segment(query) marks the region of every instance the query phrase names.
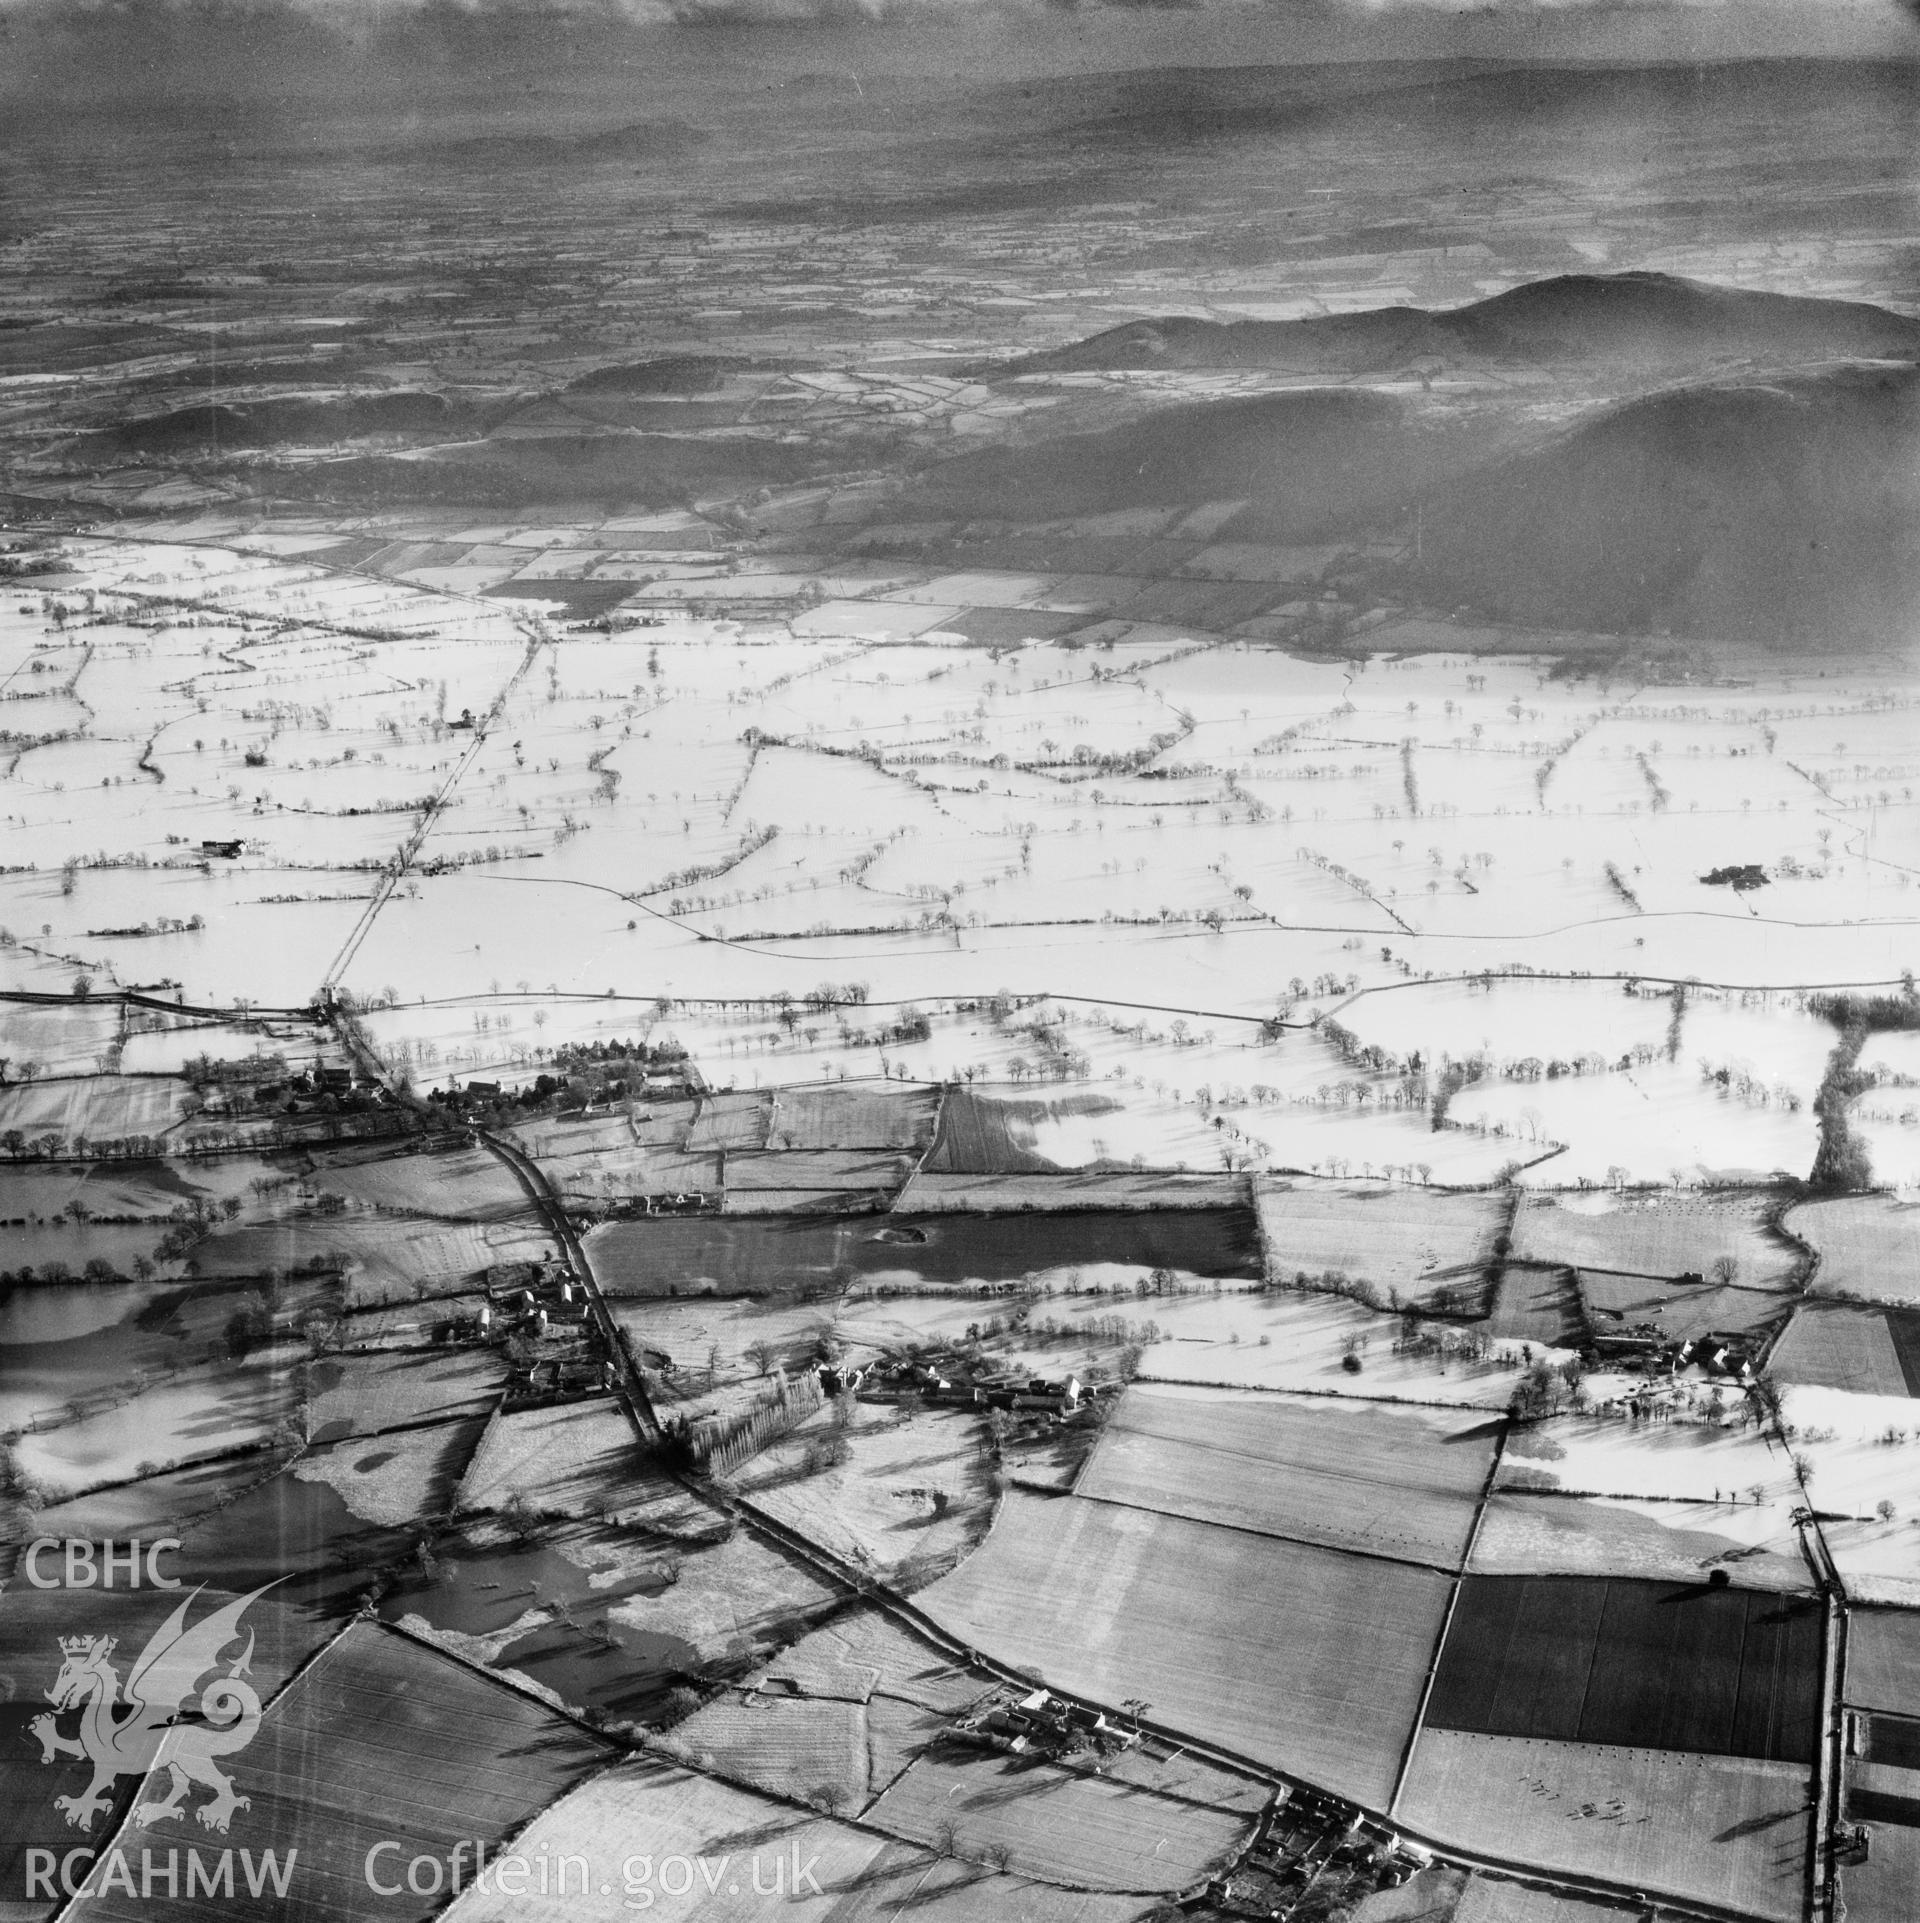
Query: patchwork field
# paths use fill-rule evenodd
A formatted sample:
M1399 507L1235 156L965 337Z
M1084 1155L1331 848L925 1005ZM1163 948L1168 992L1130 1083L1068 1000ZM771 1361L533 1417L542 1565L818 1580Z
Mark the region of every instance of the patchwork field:
M1463 1580L1438 1663L1424 1721L1433 1728L1493 1735L1811 1763L1816 1737L1822 1627L1817 1605L1767 1592L1551 1577L1501 1578L1473 1575Z
M67 7L16 0L0 69L0 987L0 1923L169 1914L300 1923L1582 1923L1913 1923L1920 1904L1920 254L1914 235L1914 33L1919 3L1285 0L1271 8L742 0ZM40 1591L23 1544L168 1535L189 1608L257 1588L258 1642L216 1656L270 1702L233 1757L237 1889L28 1893L21 1850L227 1848L124 1772L84 1837L53 1804L87 1769L33 1740L77 1631L116 1637L117 1695L157 1703L172 1659L132 1670L172 1594ZM952 1725L1048 1690L1108 1711L1099 1741L1032 1720Z
M1445 1607L1448 1580L1435 1572L1102 1503L1036 1497L1012 1491L983 1547L924 1596L921 1603L943 1626L980 1648L1109 1704L1145 1697L1157 1723L1211 1740L1383 1808L1415 1713Z
M1078 1495L1302 1541L1457 1568L1467 1543L1502 1425L1469 1416L1339 1401L1175 1388L1145 1382L1128 1389L1074 1489Z
M1805 1768L1787 1763L1425 1729L1416 1745L1395 1814L1419 1833L1514 1865L1599 1878L1628 1889L1728 1908L1778 1923L1793 1923L1802 1915L1812 1816Z

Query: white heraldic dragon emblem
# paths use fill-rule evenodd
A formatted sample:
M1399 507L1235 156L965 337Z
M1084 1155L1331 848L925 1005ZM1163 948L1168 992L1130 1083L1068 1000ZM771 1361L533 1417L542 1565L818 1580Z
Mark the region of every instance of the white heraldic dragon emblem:
M122 1774L171 1775L167 1795L138 1805L135 1819L144 1825L180 1815L193 1783L214 1792L194 1813L204 1827L224 1834L235 1811L249 1806L214 1760L243 1750L261 1725L262 1704L247 1677L255 1639L248 1629L245 1648L217 1676L222 1651L240 1638L240 1616L268 1585L224 1605L188 1628L188 1612L200 1589L187 1596L148 1641L123 1683L111 1660L117 1640L109 1636L60 1637L62 1665L46 1696L55 1712L36 1716L30 1726L41 1745L43 1764L67 1755L91 1762L94 1775L84 1794L54 1798L69 1824L86 1831L109 1804L111 1786ZM59 1716L70 1709L79 1711L78 1737L60 1734Z

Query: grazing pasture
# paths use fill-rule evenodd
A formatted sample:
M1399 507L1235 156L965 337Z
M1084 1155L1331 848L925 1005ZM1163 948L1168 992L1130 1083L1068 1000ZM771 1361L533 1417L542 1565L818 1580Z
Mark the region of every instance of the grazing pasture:
M1583 1313L1576 1284L1562 1268L1509 1262L1503 1266L1492 1297L1486 1331L1494 1339L1532 1343L1544 1347L1579 1348L1584 1338Z
M50 1501L39 1512L9 1500L0 1512L10 1523L9 1540L20 1542L39 1534L91 1539L182 1534L199 1518L215 1515L271 1475L272 1460L252 1453L237 1457L225 1457L126 1482L110 1484L66 1500Z
M984 1215L1081 1212L1099 1210L1159 1211L1228 1209L1243 1206L1247 1187L1243 1177L1172 1170L1096 1172L1003 1174L924 1171L916 1174L899 1196L895 1212L925 1215Z
M1023 1759L938 1750L920 1756L864 1812L863 1821L913 1841L977 1861L995 1860L1004 1849L1008 1869L1029 1877L1079 1888L1173 1892L1202 1882L1240 1847L1248 1832L1248 1818L1157 1796L1139 1787Z
M1658 1330L1665 1340L1678 1343L1710 1333L1762 1334L1785 1323L1796 1302L1789 1292L1707 1282L1688 1284L1587 1268L1575 1271L1575 1285L1589 1330L1599 1335L1647 1325Z
M451 1511L459 1482L485 1430L484 1417L450 1420L379 1437L376 1441L343 1441L331 1447L311 1445L293 1466L292 1474L301 1482L323 1482L335 1491L355 1518L384 1526L399 1527Z
M949 1744L950 1715L890 1696L876 1695L866 1704L865 1711L871 1791L877 1796L931 1749Z
M697 1766L750 1782L796 1801L824 1788L832 1788L844 1806L858 1809L869 1796L866 1718L861 1705L851 1702L750 1692L727 1695L707 1705L673 1730L676 1750Z
M709 1506L683 1489L645 1454L623 1406L611 1397L494 1415L460 1485L457 1499L460 1510L501 1509L518 1499L538 1513L631 1521L671 1532L711 1529L715 1517Z
M706 1386L710 1366L716 1380L758 1370L746 1352L764 1341L780 1364L792 1370L814 1354L821 1339L837 1327L836 1307L832 1302L796 1303L776 1296L706 1297L677 1301L654 1298L616 1300L611 1306L614 1322L630 1336L637 1350L653 1350L667 1355L676 1366L660 1385L662 1397L695 1393Z
M777 1150L924 1150L932 1139L940 1099L934 1091L863 1083L782 1088L774 1092L765 1146Z
M757 1150L767 1147L772 1110L771 1094L725 1091L700 1097L681 1146L691 1152Z
M1920 1613L1888 1608L1855 1609L1850 1616L1844 1698L1849 1704L1920 1718Z
M307 1365L306 1429L309 1443L326 1443L410 1425L461 1416L490 1415L508 1379L504 1362L490 1351L469 1349L440 1354L401 1354L323 1357Z
M493 1222L528 1217L527 1197L512 1172L496 1155L462 1142L396 1149L390 1144L315 1150L308 1180L315 1189L340 1195L348 1200L415 1215L439 1217L465 1222Z
M1077 1495L1339 1548L1457 1568L1465 1550L1502 1424L1469 1414L1140 1383L1127 1390L1075 1487Z
M1394 1813L1422 1835L1520 1867L1592 1877L1658 1897L1697 1901L1781 1923L1798 1923L1803 1910L1811 1821L1806 1768L1781 1762L1428 1729L1418 1739Z
M1039 1148L1045 1124L1117 1111L1122 1106L1110 1096L1085 1093L1032 1099L987 1096L969 1089L951 1089L942 1101L937 1135L924 1165L929 1172L956 1174L1052 1173L1063 1166Z
M246 1284L155 1280L143 1283L35 1283L14 1285L0 1302L0 1429L24 1428L124 1404L147 1387L202 1368L208 1353L220 1351L227 1326L236 1314L260 1310L264 1300ZM279 1301L282 1311L328 1306L333 1289L325 1280L302 1283Z
M588 1525L547 1525L531 1532L473 1520L426 1565L411 1565L381 1600L382 1612L476 1662L520 1673L565 1701L626 1718L649 1713L672 1685L717 1664L744 1667L757 1663L840 1597L808 1565L741 1532L700 1544L669 1541L652 1532Z
M301 1216L216 1230L194 1250L203 1273L216 1277L259 1276L285 1272L311 1262L339 1267L346 1271L348 1307L376 1306L445 1296L475 1286L477 1278L494 1264L535 1259L552 1248L551 1239L529 1213L524 1221L453 1223L428 1218Z
M1451 1923L1624 1923L1637 1913L1630 1904L1609 1904L1527 1884L1481 1875L1467 1877ZM1397 1923L1397 1919L1370 1914L1364 1903L1355 1913L1357 1923Z
M1110 1705L1144 1697L1157 1723L1214 1741L1377 1806L1384 1806L1417 1707L1446 1604L1449 1580L1437 1572L1078 1498L1046 1498L1009 1492L986 1544L920 1600L943 1627L983 1650Z
M113 1004L99 1001L73 1002L61 1005L12 1004L6 1008L5 1037L13 1059L40 1061L47 1077L85 1077L116 1038L120 1029L119 1011ZM41 993L65 993L71 976L46 964L27 972L21 965L27 958L16 948L8 958L6 985ZM15 1119L11 1105L0 1103L0 1115L7 1116L4 1126L27 1126Z
M768 1653L803 1632L807 1623L844 1599L844 1592L802 1560L737 1529L724 1539L690 1546L684 1553L669 1546L664 1555L677 1558L675 1579L663 1589L650 1582L615 1605L609 1614L622 1629L646 1635L678 1638L691 1645L703 1660L764 1661ZM651 1536L633 1545L631 1551L650 1571L663 1561L660 1540Z
M1853 1601L1865 1603L1887 1603L1920 1609L1920 1536L1916 1536L1910 1510L1903 1514L1903 1506L1911 1503L1913 1484L1908 1466L1900 1463L1892 1480L1899 1495L1886 1497L1896 1513L1888 1519L1867 1516L1823 1524L1828 1549Z
M1724 1505L1731 1525L1739 1508L1767 1512L1770 1529L1786 1536L1789 1512L1800 1496L1789 1457L1763 1433L1743 1424L1727 1425L1716 1421L1630 1422L1604 1416L1568 1415L1544 1419L1514 1430L1496 1478L1500 1489L1553 1490L1570 1494L1669 1499ZM1739 1409L1737 1392L1726 1393L1728 1406Z
M671 1915L677 1902L703 1923L758 1923L773 1902L787 1923L879 1923L902 1916L941 1923L1140 1923L1153 1904L1140 1898L1056 1889L945 1857L650 1757L630 1759L594 1776L538 1815L514 1841L514 1852L534 1866L544 1859L566 1874L565 1907L570 1923L626 1923L640 1906ZM462 1893L443 1913L450 1923L523 1923L531 1897L509 1894L493 1880ZM752 1888L757 1865L762 1889Z
M1719 1261L1734 1264L1729 1278L1751 1287L1782 1288L1790 1284L1801 1258L1798 1249L1768 1226L1767 1215L1780 1198L1769 1192L1706 1189L1687 1192L1587 1192L1527 1195L1513 1229L1513 1254L1526 1259L1667 1280L1687 1271L1709 1277Z
M991 1690L991 1680L959 1666L935 1644L926 1643L879 1610L861 1606L831 1619L767 1665L765 1680L795 1686L807 1695L865 1701L877 1692L949 1716L964 1712Z
M744 1464L729 1481L758 1508L842 1557L898 1582L907 1566L962 1556L985 1530L993 1510L985 1427L972 1412L936 1409L912 1413L900 1408L860 1404L843 1428L829 1409ZM821 1460L822 1451L839 1452L844 1445L844 1461Z
M1141 1304L1162 1332L1141 1356L1141 1379L1251 1388L1305 1391L1427 1403L1452 1403L1496 1412L1505 1411L1523 1371L1520 1343L1497 1344L1482 1356L1399 1353L1400 1320L1338 1296L1287 1290L1227 1293Z
M55 1501L138 1476L266 1443L297 1412L299 1395L292 1349L258 1350L243 1362L203 1362L159 1378L127 1399L89 1408L76 1419L30 1430L11 1445L22 1482Z
M1383 1298L1426 1299L1449 1282L1473 1289L1490 1259L1510 1203L1498 1192L1456 1194L1390 1185L1314 1183L1266 1178L1256 1185L1256 1197L1270 1272L1288 1280L1301 1271L1316 1277L1329 1272L1372 1284Z
M629 1905L648 1895L670 1915L673 1895L663 1892L659 1873L670 1863L685 1864L690 1888L699 1890L701 1923L747 1923L766 1914L769 1896L753 1894L746 1866L757 1858L766 1884L773 1880L773 1862L781 1862L781 1915L798 1923L835 1923L889 1846L881 1837L648 1756L626 1760L596 1774L538 1812L514 1842L515 1853L533 1863L545 1858L567 1873L566 1914L578 1923L615 1923L634 1914ZM529 1896L493 1881L468 1888L445 1912L450 1923L520 1923L528 1914ZM812 1878L826 1894L793 1897L785 1892L794 1864L811 1862ZM717 1889L709 1895L694 1865L697 1859L714 1868ZM666 1872L665 1892L676 1886L679 1868Z
M788 1194L821 1193L866 1196L891 1196L904 1186L913 1169L912 1157L899 1151L856 1149L778 1151L735 1150L726 1155L724 1181L729 1192Z
M1810 1299L1800 1305L1768 1357L1768 1370L1781 1381L1834 1389L1860 1395L1895 1397L1920 1395L1920 1309L1868 1308L1830 1300Z
M81 1075L0 1087L0 1132L17 1130L30 1138L51 1134L70 1144L83 1137L96 1142L112 1141L135 1135L159 1137L169 1130L187 1114L187 1084L167 1077Z
M1792 1533L1774 1507L1670 1499L1578 1498L1552 1492L1500 1489L1489 1498L1475 1539L1470 1567L1476 1574L1614 1576L1701 1583L1717 1568L1750 1588L1805 1592L1813 1581Z
M1618 1580L1593 1581L1562 1577L1505 1578L1471 1575L1462 1581L1424 1718L1429 1727L1487 1734L1810 1763L1816 1741L1822 1632L1817 1604L1766 1592Z
M1854 1298L1865 1301L1920 1306L1920 1204L1879 1193L1812 1202L1791 1209L1783 1225L1810 1245L1818 1257L1811 1284L1812 1294Z

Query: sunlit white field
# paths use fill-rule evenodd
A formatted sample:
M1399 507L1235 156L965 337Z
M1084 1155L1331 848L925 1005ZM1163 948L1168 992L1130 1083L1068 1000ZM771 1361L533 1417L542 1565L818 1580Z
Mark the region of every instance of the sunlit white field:
M306 521L236 552L209 518L187 539L74 544L92 591L0 596L0 667L34 692L8 708L33 738L0 765L11 872L0 876L6 975L23 986L174 981L189 998L304 1006L327 980L393 1007L374 1031L412 1064L482 1076L530 1074L561 1041L634 1031L657 999L687 998L666 1023L716 1086L756 1087L886 1072L917 1081L1052 1082L1027 1035L952 1010L994 992L1065 998L1066 1079L1123 1107L1049 1121L1040 1151L1068 1168L1099 1160L1396 1172L1464 1184L1548 1155L1524 1179L1559 1184L1809 1168L1830 1030L1775 988L1899 978L1920 920L1904 882L1920 826L1892 777L1908 701L1868 678L1666 690L1553 678L1544 658L1454 653L1451 623L1402 622L1412 654L1333 664L1149 625L1112 644L968 647L938 628L948 607L1028 605L1062 584L1006 576L941 583L881 566L852 570L798 623L677 619L612 633L566 624L557 610L326 572L298 551L327 530ZM1262 1044L1253 1023L1325 1014L1402 1064L1484 1056L1495 1073L1456 1094L1447 1129L1305 1032ZM497 524L457 532L491 566L612 565L621 534ZM1862 1101L1861 1130L1886 1180L1920 1178L1920 1138L1895 1087ZM825 984L860 984L870 1003L784 1029L769 1004ZM1700 876L1743 860L1764 865L1770 886L1738 896ZM927 1040L887 1040L882 1010L929 1004ZM1552 1082L1500 1077L1528 1059L1585 1063ZM694 516L687 566L710 568ZM1676 1025L1670 985L1698 978Z

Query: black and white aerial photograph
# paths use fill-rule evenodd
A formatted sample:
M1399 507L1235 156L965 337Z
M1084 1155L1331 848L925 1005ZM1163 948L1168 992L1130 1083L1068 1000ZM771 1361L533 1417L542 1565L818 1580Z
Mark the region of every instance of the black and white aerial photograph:
M1914 1923L1920 1868L1920 0L0 0L0 1923Z

